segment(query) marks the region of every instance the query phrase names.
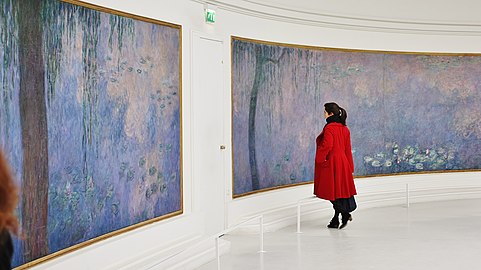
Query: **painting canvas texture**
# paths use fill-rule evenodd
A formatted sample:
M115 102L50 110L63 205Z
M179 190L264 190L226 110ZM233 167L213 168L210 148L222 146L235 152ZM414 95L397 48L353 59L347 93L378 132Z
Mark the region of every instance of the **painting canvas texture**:
M103 9L91 8L53 0L0 0L0 57L2 65L0 72L0 147L6 155L20 190L18 214L24 236L15 240L14 266L22 265L54 253L130 226L182 213L181 172L180 62L181 32L180 26L157 22Z
M233 144L233 173L234 197L264 190L312 181L316 146L315 139L325 125L323 104L334 101L348 111L347 125L351 129L353 155L355 164L355 177L436 171L474 170L481 169L481 57L477 55L440 55L337 50L270 43L234 37L231 42L232 58Z

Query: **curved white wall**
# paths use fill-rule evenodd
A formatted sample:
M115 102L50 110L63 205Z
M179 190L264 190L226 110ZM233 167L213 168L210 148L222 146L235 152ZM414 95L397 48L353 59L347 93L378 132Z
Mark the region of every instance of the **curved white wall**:
M66 255L38 265L33 269L145 269L165 260L182 250L183 246L194 243L205 236L201 221L204 217L192 207L195 201L193 174L192 116L196 112L192 110L191 67L192 63L191 46L193 32L224 41L224 60L227 64L224 81L230 82L230 35L276 42L340 48L393 51L480 53L481 35L476 25L457 25L453 27L432 25L412 24L413 21L423 18L410 18L411 22L405 25L409 29L395 30L396 24L384 21L371 21L363 27L336 27L336 19L340 24L346 22L346 18L329 17L329 24L324 24L318 15L315 22L308 24L280 18L274 18L257 14L240 14L238 9L219 4L216 23L212 26L204 23L203 5L202 1L180 0L150 1L146 0L128 1L106 0L89 0L90 3L138 15L182 25L183 89L183 139L184 215L161 221L107 240L99 242ZM225 154L226 193L228 197L226 204L227 226L232 226L254 214L288 205L293 206L298 200L312 195L312 184L261 193L233 200L231 198L232 169L231 134L231 117L229 108L225 118L224 134L227 147ZM356 179L362 204L363 199L362 194L381 196L383 191L408 182L416 183L421 190L454 190L458 187L464 190L475 189L475 194L479 195L481 172L399 176ZM436 18L436 9L413 13L428 18ZM230 89L227 88L224 100L226 109L231 107ZM375 6L370 6L368 15L376 13L383 14L382 6L377 13ZM272 217L271 224L277 223L284 218ZM446 192L453 198L460 194L467 193ZM424 198L439 199L450 197L447 195L439 198L423 196ZM286 11L290 17L300 13ZM293 215L289 214L288 222L292 222ZM388 181L395 186L382 185ZM272 9L266 8L263 12L272 12ZM462 21L464 17L455 17Z

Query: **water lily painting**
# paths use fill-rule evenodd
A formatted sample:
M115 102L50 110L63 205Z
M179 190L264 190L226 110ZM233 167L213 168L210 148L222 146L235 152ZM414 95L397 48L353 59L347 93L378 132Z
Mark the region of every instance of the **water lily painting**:
M467 170L481 170L481 55L432 54L420 53L399 53L345 50L281 44L233 37L231 44L232 52L233 142L234 198L266 190L312 182L313 177L315 146L315 139L325 125L323 103L336 102L348 112L347 124L351 131L353 153L355 164L355 176L372 176L388 174Z
M0 57L2 64L0 71L0 147L7 157L20 190L18 213L23 235L15 240L14 266L31 265L51 254L59 254L74 247L155 221L182 213L181 143L181 82L181 26L140 17L74 1L63 2L55 0L0 0Z

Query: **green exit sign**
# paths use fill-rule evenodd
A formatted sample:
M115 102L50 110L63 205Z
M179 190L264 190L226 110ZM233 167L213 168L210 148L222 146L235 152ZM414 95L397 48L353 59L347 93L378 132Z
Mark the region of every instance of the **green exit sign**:
M215 23L215 10L211 9L206 9L205 16L205 21L209 23Z

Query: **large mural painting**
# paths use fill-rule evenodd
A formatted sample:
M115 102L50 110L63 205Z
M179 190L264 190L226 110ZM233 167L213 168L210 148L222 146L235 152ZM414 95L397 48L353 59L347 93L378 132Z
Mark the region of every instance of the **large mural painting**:
M356 177L389 174L481 169L481 57L477 55L399 53L339 50L278 44L233 37L231 42L232 53L233 138L234 198L265 190L310 182L313 178L315 147L315 139L324 126L323 103L335 101L348 112L347 124L351 130Z
M2 66L0 72L0 146L10 162L21 193L18 212L23 235L15 240L14 266L29 265L81 245L151 222L182 213L181 138L181 54L181 27L114 11L73 1L69 3L52 0L0 0L0 57Z

